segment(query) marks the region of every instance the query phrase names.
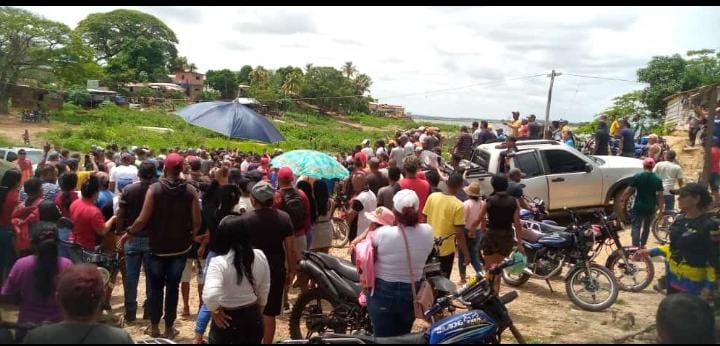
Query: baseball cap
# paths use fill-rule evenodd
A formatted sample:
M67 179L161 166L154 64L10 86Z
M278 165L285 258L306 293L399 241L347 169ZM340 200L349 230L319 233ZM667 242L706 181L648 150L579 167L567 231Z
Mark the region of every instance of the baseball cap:
M168 155L164 161L164 167L168 169L176 169L180 168L181 169L183 167L184 159L183 157L176 153L172 153Z
M269 158L267 157L262 157L260 161L262 165L263 164L268 164L269 162Z
M361 144L363 145L371 143L370 142L370 140L368 139L364 139Z
M653 168L655 164L655 162L653 158L648 157L643 160L643 167L646 168Z
M395 222L395 217L393 212L389 209L381 206L370 212L365 212L365 216L371 221L383 225L393 225Z
M252 188L251 192L252 196L260 202L264 203L271 199L275 197L275 190L268 182L262 181L255 184Z
M401 212L403 209L411 207L416 211L419 209L419 199L417 195L413 190L408 189L404 189L397 192L393 198L393 206L396 211Z
M286 181L290 181L294 179L294 175L292 170L288 167L283 167L279 169L278 174L278 179L281 180Z

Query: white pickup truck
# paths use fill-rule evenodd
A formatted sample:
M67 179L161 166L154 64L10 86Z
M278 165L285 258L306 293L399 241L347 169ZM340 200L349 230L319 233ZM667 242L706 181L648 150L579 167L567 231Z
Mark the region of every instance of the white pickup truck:
M638 159L618 156L598 156L586 155L572 147L550 140L527 140L516 142L518 150L515 154L511 154L510 167L520 169L525 175L521 183L525 185L524 191L526 196L530 198L538 197L547 202L547 207L551 214L566 207L576 209L604 207L612 207L622 221L628 222L630 201L623 201L616 203L621 197L633 175L643 170L642 161ZM481 144L474 150L470 162L463 162L468 170L467 177L470 181L479 180L482 187L482 194L486 196L493 192L489 181L493 174L505 173L501 155L507 149L504 143Z

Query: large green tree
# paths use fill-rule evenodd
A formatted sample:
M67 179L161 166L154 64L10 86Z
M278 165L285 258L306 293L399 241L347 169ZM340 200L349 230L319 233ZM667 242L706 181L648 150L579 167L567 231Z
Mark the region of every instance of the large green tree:
M187 59L178 61L176 45L178 41L175 34L168 26L155 16L136 10L120 9L105 13L94 13L89 15L79 23L75 30L85 43L94 49L96 60L104 64L111 80L116 83L116 87L123 83L134 81L165 81L169 72L167 67L177 67L178 63L187 65Z
M237 75L237 79L238 83L245 84L249 84L250 82L250 74L253 70L253 68L249 65L244 65L240 70Z
M678 92L695 88L720 81L720 54L713 50L707 50L691 51L687 52L687 59L678 54L670 56L659 56L653 57L646 67L642 68L637 71L638 80L650 84L642 92L641 100L646 104L649 111L656 116L664 115L664 98Z
M37 71L51 72L53 68L52 63L58 60L64 48L70 40L70 30L66 25L43 18L21 9L6 7L0 7L0 113L7 113L8 96L7 92L10 85L17 82L20 78Z
M177 56L168 63L168 68L169 72L173 73L177 71L188 71L193 72L198 69L195 63L189 63L187 57L183 56Z
M207 83L214 89L220 92L222 99L233 99L237 96L238 88L238 84L235 73L228 69L221 70L211 70L207 71L206 76Z

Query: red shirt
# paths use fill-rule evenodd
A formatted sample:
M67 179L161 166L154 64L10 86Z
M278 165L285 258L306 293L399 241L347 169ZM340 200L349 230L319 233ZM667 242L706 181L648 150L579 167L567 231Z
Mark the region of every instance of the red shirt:
M57 194L56 195L54 202L61 212L61 213L63 217L70 217L70 212L69 208L64 208L63 205L63 200L65 192L61 192ZM71 206L73 202L79 198L77 192L73 190L70 194L70 204Z
M20 202L19 201L19 191L15 189L8 191L4 202L1 207L0 214L0 226L7 226L11 224L11 216L14 210Z
M311 210L309 200L305 193L301 189L296 189L305 207L306 214L305 223L302 228L296 228L294 231L294 236L304 236L307 232L311 225L311 220L310 216ZM274 208L279 209L282 204L282 192L278 190L275 195L274 200ZM296 227L295 225L292 226Z
M23 185L25 181L32 177L33 173L33 171L32 162L28 159L18 159L16 162L21 171L21 186Z
M70 236L70 241L74 242L87 249L94 249L96 240L96 231L105 227L105 221L101 211L93 202L85 199L78 199L70 206L70 218L74 223L74 227Z
M713 146L711 150L711 172L714 173L719 173L720 171L720 147L714 146Z
M417 195L420 202L418 216L420 220L427 199L430 193L430 184L425 180L420 179L416 177L414 178L404 178L399 181L400 189L409 189L414 191Z

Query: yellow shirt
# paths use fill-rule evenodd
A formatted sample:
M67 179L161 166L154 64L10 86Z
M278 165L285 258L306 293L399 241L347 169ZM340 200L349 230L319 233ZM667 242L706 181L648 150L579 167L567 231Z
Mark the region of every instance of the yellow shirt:
M519 135L519 130L522 125L522 121L523 120L519 119L515 121L514 120L510 120L510 125L507 125L510 127L512 136L516 137L516 139Z
M610 128L610 135L614 137L615 136L617 135L616 131L617 132L619 128L619 124L617 120L614 120L611 125Z
M93 172L91 171L77 171L78 180L77 183L77 189L80 190L83 183L88 180L90 176Z
M440 192L430 194L422 212L427 218L427 223L431 225L434 237L442 237L455 234L455 227L464 227L464 207L461 201L457 197ZM440 249L439 256L446 256L455 252L455 242L453 236L442 243Z

